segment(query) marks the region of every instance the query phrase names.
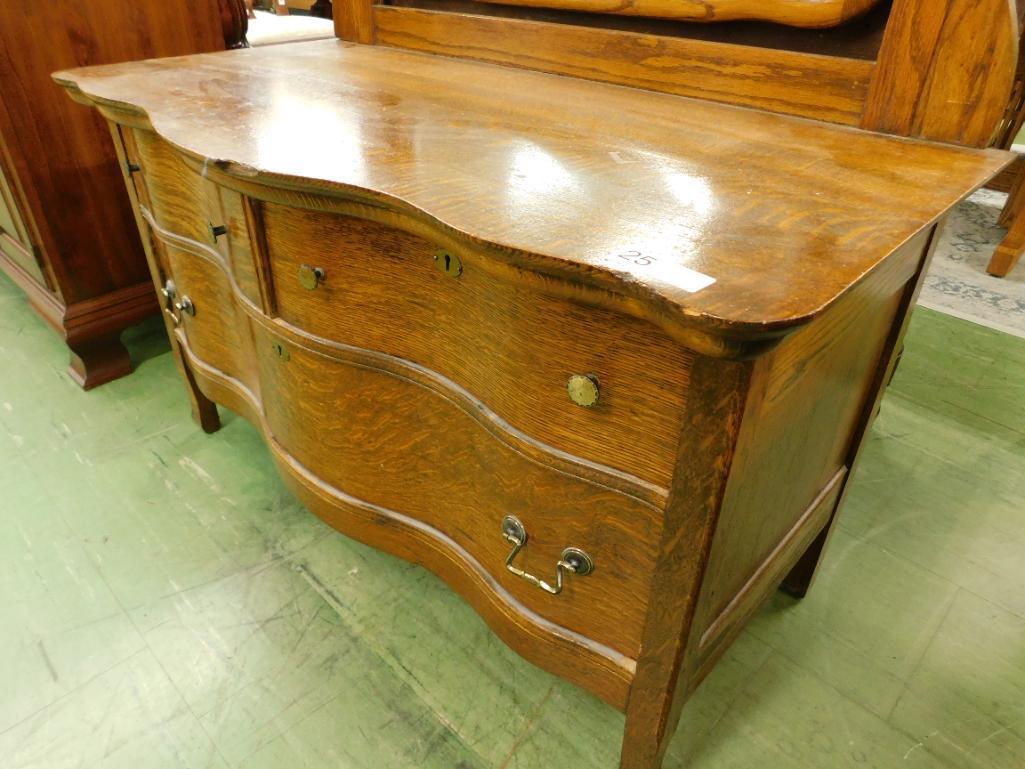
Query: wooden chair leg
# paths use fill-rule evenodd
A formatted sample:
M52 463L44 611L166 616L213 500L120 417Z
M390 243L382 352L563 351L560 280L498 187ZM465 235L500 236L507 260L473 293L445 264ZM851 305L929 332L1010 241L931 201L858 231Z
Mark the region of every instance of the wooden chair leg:
M1025 156L1019 156L1012 168L1017 169L1017 176L1008 191L1007 200L998 218L998 226L1009 227L1009 223L1025 209Z
M1010 223L1007 235L997 247L987 267L987 271L992 275L999 277L1005 277L1020 259L1025 249L1025 210L1019 210Z

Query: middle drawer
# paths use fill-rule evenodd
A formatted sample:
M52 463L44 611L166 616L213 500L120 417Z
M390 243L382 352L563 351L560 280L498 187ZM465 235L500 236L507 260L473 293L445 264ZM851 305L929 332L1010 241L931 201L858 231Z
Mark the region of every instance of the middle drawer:
M268 203L261 208L278 317L297 328L323 338L396 356L433 370L464 388L516 429L559 450L626 473L665 490L671 483L692 355L655 326L629 316L573 302L536 289L537 283L492 273L465 259L460 269L438 270L436 244L397 228L357 217L295 209ZM593 377L598 382L598 400L591 407L576 405L566 389L573 376Z

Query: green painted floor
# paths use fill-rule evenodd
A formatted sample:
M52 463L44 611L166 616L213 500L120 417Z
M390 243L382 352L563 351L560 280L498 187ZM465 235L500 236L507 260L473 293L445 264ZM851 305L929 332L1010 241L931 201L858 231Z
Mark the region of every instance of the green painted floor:
M615 768L623 717L590 696L532 667L505 648L466 605L430 574L343 538L304 510L283 487L255 430L228 413L221 433L207 437L193 425L159 323L131 335L136 374L86 394L66 377L67 352L8 281L0 281L0 766L7 767L241 767L350 769ZM698 769L1025 767L1025 341L919 309L901 369L886 399L821 579L805 602L775 597L687 706L665 766Z

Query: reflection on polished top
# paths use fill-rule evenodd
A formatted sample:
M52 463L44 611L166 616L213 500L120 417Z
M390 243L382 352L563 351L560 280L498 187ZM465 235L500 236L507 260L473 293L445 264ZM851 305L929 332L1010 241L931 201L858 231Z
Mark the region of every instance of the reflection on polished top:
M55 75L57 80L96 99L146 114L157 132L187 153L247 179L299 177L342 195L363 196L433 218L513 261L608 288L693 323L745 338L798 325L817 315L892 252L1004 166L1010 155L901 139L752 110L495 65L333 40L83 69Z

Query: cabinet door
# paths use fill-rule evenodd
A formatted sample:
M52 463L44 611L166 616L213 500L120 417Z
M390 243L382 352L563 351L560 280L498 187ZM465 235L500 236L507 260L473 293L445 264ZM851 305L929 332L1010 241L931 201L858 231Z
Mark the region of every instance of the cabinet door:
M4 173L4 169L0 165L0 252L24 269L41 283L46 283L36 258L28 232L19 211L12 187Z

